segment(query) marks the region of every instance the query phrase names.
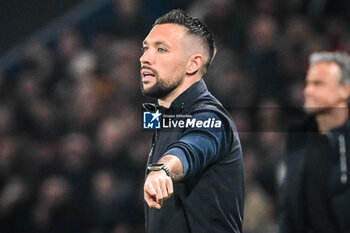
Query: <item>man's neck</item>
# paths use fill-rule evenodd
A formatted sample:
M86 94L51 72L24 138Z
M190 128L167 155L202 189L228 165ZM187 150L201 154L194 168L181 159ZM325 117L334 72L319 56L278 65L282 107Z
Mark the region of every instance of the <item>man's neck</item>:
M343 107L339 108L335 108L326 113L323 113L316 115L316 120L318 125L319 131L323 134L327 133L331 130L335 128L339 127L344 124L347 120L349 116L349 111L348 107Z
M158 104L161 106L166 107L164 108L169 108L171 104L181 93L185 91L188 87L184 89L185 88L181 87L175 89L165 97L160 99L158 99Z
M172 102L180 95L191 86L196 82L200 80L200 78L195 78L197 79L185 80L184 81L180 86L175 89L165 97L160 99L158 99L158 104L163 107L168 108L170 107ZM186 79L186 77L184 78Z

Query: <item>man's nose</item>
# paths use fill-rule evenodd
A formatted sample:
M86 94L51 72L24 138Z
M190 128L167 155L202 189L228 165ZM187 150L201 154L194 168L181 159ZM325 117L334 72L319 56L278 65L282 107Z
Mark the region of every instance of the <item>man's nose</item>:
M147 50L143 52L142 57L141 55L140 60L141 64L152 64L154 61L153 55L152 55L151 51L148 51L151 49L147 49Z
M307 84L304 88L303 92L304 96L307 96L311 94L313 90L313 89L312 85Z

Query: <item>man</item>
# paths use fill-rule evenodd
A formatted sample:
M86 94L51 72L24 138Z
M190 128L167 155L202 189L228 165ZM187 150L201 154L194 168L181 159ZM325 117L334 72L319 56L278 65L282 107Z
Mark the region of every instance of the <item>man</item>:
M161 114L171 116L189 116L190 124L183 128L175 127L171 130L163 128L155 132L148 160L146 177L144 188L146 231L152 233L176 233L242 232L244 189L243 164L241 147L234 124L228 113L217 100L209 92L202 78L206 72L215 55L215 48L213 36L199 19L189 16L181 10L174 10L156 20L155 24L143 43L143 54L140 59L141 65L141 84L142 90L145 95L157 98L158 102L155 106L148 105L147 110L156 111L155 119ZM213 126L205 127L197 122L206 122L210 121L218 123ZM180 119L173 118L173 122Z
M350 203L349 158L350 127L348 101L350 93L350 58L347 54L326 52L321 52L310 55L310 66L307 73L304 94L305 99L304 110L309 115L309 119L293 132L289 136L287 144L287 152L285 160L286 172L282 185L281 202L281 233L335 233L350 232Z

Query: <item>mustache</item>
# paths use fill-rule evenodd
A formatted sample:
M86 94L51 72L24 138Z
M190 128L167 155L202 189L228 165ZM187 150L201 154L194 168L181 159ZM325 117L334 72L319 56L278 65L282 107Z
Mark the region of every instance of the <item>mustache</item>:
M152 71L155 75L157 75L157 71L150 67L146 65L142 65L144 66L141 66L140 71L141 73L143 69L147 69Z

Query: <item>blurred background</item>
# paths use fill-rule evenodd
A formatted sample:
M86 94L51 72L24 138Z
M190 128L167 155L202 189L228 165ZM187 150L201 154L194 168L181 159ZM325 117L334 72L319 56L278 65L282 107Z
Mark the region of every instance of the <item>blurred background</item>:
M243 146L246 176L246 199L244 228L246 233L278 233L278 165L283 155L286 132L291 122L302 118L303 89L309 54L314 51L330 51L341 50L350 52L350 36L349 32L350 2L345 0L149 0L59 0L1 1L0 10L0 233L144 233L143 200L142 190L146 160L149 152L152 133L141 129L141 103L151 101L140 94L139 62L141 43L149 31L154 20L173 8L181 8L204 20L216 38L218 53L211 68L204 78L210 90L229 110L237 125Z

